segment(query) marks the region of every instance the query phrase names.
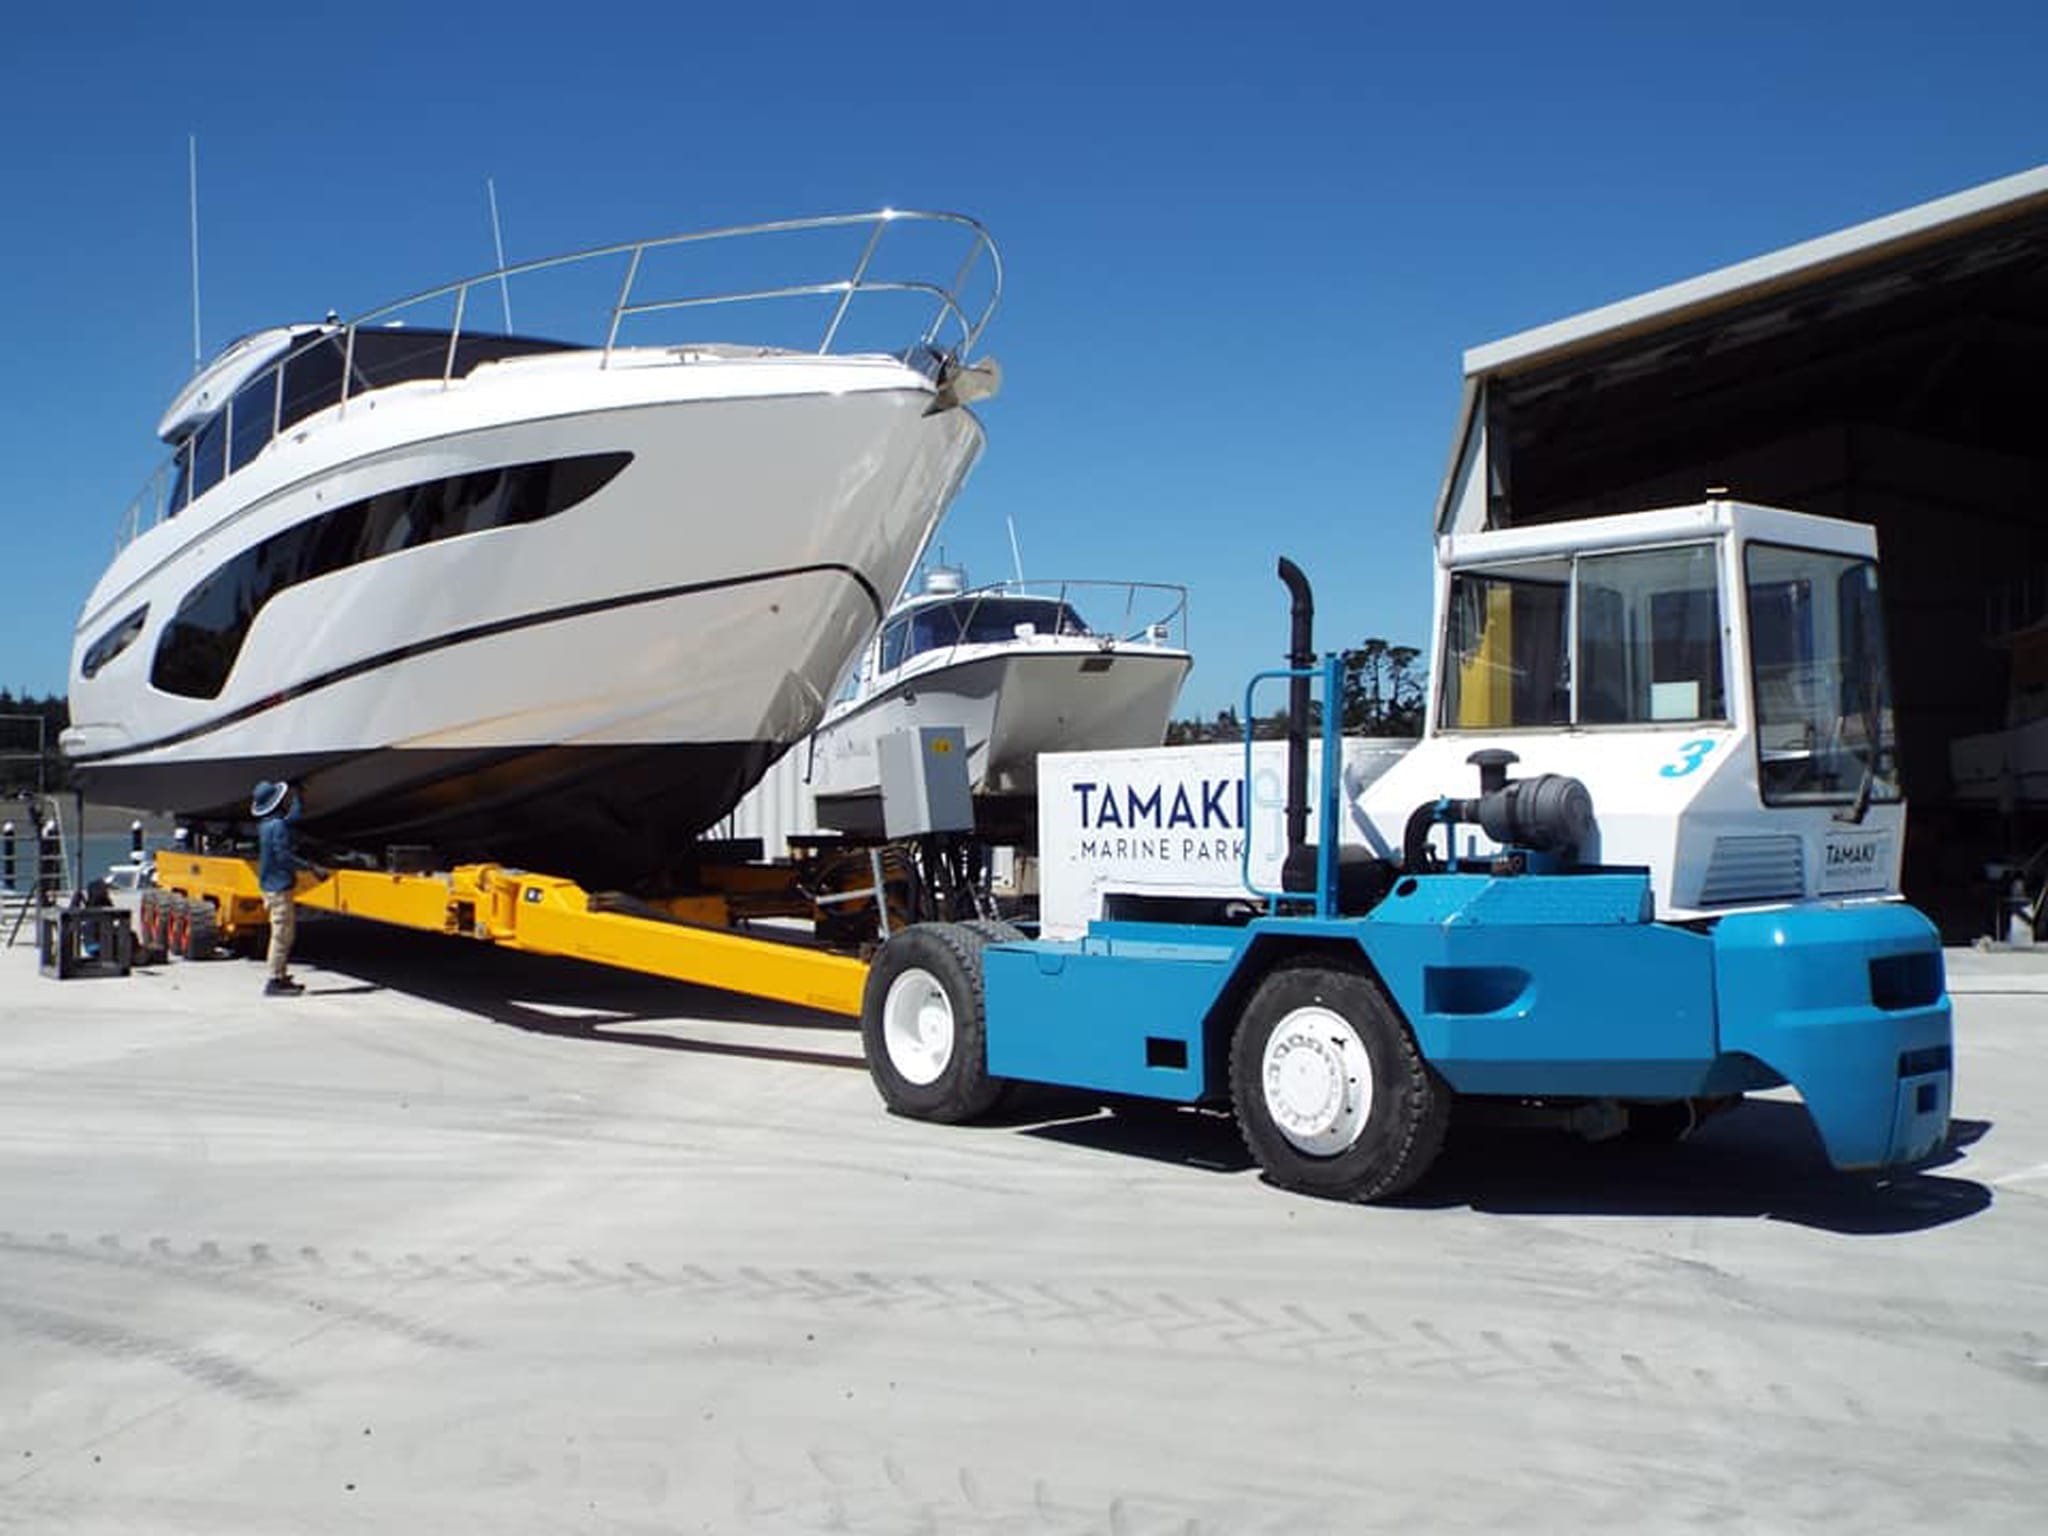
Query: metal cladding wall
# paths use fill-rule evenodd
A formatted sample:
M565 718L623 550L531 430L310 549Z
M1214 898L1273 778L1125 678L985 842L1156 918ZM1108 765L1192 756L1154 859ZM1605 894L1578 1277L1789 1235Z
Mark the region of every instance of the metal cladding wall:
M721 839L761 838L765 858L780 859L788 856L788 837L819 831L814 802L807 780L808 740L794 748L775 763L763 779L710 835Z
M1952 915L1951 937L1984 931L1984 861L2048 841L2048 800L1958 781L1953 744L2006 730L2033 669L2031 627L2048 632L2048 383L2048 167L2039 168L1468 352L1465 400L1438 509L1439 530L1510 526L1690 502L1717 486L1738 499L1872 523L1879 531L1903 770L1915 817L1905 880L1914 899Z

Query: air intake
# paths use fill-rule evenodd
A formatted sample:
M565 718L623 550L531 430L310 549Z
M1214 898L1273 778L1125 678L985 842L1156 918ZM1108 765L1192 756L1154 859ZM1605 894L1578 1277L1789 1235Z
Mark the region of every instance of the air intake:
M1716 840L1699 896L1699 904L1704 907L1763 901L1797 899L1805 893L1804 842L1797 834L1725 836Z

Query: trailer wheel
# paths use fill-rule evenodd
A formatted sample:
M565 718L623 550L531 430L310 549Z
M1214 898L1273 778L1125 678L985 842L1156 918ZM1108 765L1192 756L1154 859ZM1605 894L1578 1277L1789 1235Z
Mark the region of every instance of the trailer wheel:
M178 898L172 893L159 891L152 916L149 923L149 950L153 963L164 964L170 959L169 933L174 904Z
M143 964L150 963L157 952L160 938L162 892L154 888L143 890L138 899L135 924L138 955Z
M196 899L191 902L188 918L184 930L184 958L194 960L213 958L219 946L219 921L217 909L211 902L204 899Z
M880 950L870 968L864 993L861 1026L865 1054L875 1085L891 1111L914 1118L952 1123L973 1119L991 1110L1009 1085L987 1076L982 951L990 936L963 924L918 924L897 933Z
M175 892L165 894L160 910L159 931L159 943L167 957L183 957L182 932L189 918L189 899Z
M170 894L155 888L145 893L142 914L143 933L141 963L161 966L169 957L166 935Z
M1233 1041L1231 1059L1232 1100L1246 1145L1272 1184L1327 1198L1367 1201L1394 1196L1422 1177L1441 1149L1449 1118L1450 1090L1426 1063L1408 1030L1373 979L1361 972L1323 963L1293 962L1277 968L1262 981L1246 1008Z

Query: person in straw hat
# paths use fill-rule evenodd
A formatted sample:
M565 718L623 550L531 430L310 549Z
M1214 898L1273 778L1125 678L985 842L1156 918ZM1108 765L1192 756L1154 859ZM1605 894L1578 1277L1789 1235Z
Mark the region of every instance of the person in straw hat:
M303 985L291 977L287 966L296 934L294 891L301 870L324 880L328 871L298 855L293 845L292 825L300 810L299 799L289 781L263 781L255 785L249 810L259 821L259 878L269 917L268 977L263 991L269 996L295 996L305 991Z

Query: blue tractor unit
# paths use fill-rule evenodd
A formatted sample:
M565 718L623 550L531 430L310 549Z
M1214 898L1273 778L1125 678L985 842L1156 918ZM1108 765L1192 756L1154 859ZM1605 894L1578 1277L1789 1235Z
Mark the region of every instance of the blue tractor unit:
M1838 1169L1880 1171L1924 1162L1945 1145L1951 1097L1951 1017L1937 932L1896 894L1902 825L1871 529L1719 500L1631 516L1444 538L1439 547L1432 692L1423 739L1366 787L1310 767L1311 685L1321 682L1320 764L1340 764L1339 657L1313 657L1308 583L1282 560L1295 605L1290 683L1285 842L1265 877L1251 837L1230 880L1142 910L1192 920L1136 921L1098 914L1069 936L1028 939L1002 923L923 924L898 932L877 954L865 986L862 1027L871 1074L892 1111L948 1123L985 1115L1014 1081L1232 1109L1251 1153L1271 1183L1319 1196L1366 1201L1395 1196L1423 1176L1442 1145L1454 1096L1505 1100L1594 1128L1676 1136L1750 1091L1792 1085Z

